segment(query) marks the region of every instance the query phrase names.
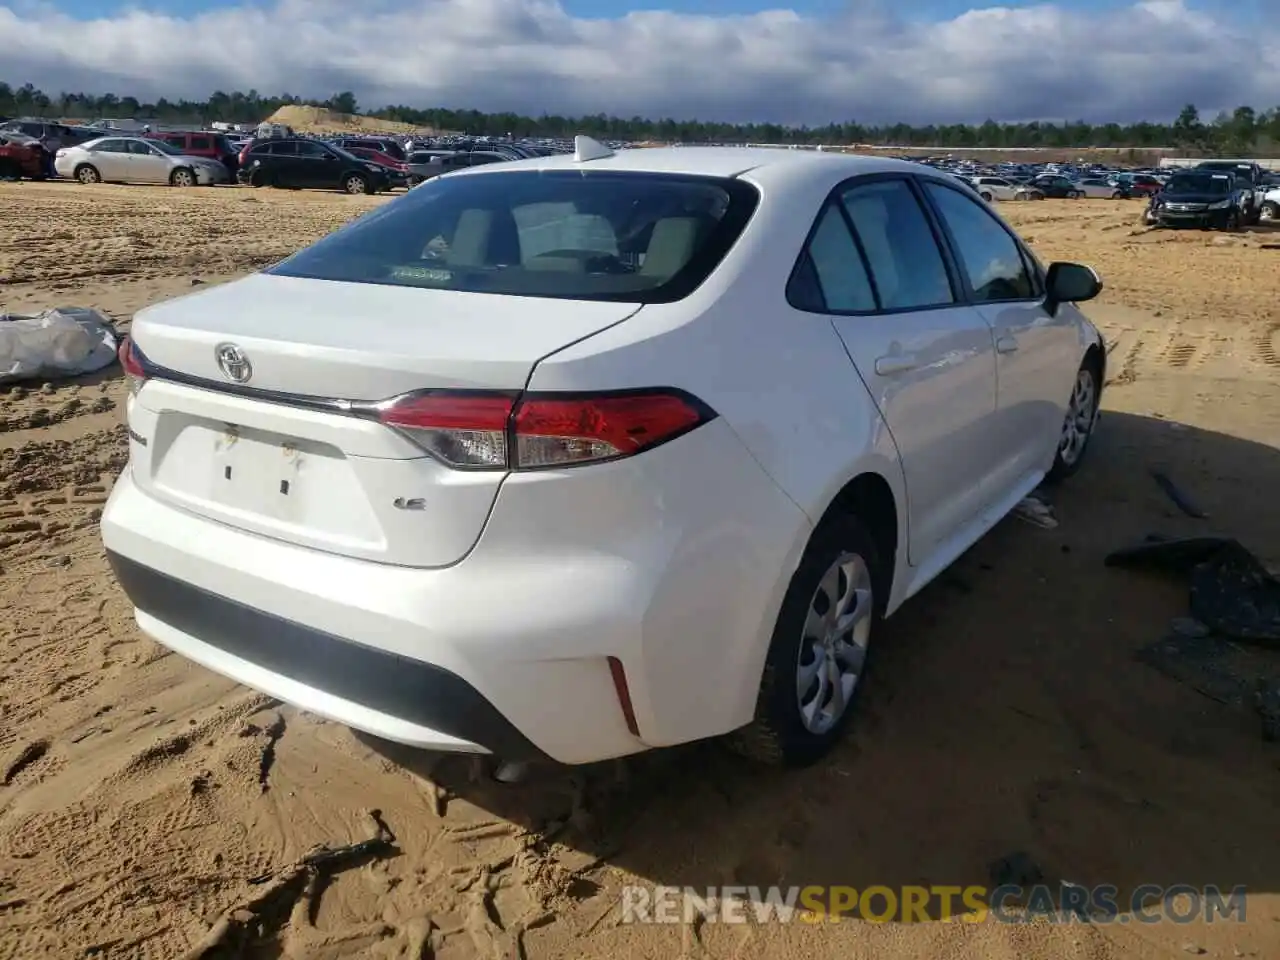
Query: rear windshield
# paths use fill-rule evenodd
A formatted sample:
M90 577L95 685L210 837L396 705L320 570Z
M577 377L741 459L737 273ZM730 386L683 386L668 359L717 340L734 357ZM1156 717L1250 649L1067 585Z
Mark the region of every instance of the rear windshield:
M1231 178L1224 174L1201 174L1199 175L1180 175L1172 177L1165 188L1170 192L1176 193L1217 194L1227 194L1230 190Z
M670 302L683 298L708 277L743 230L759 201L755 188L739 180L648 173L528 171L441 176L341 229L266 271L274 275L517 296L637 302Z

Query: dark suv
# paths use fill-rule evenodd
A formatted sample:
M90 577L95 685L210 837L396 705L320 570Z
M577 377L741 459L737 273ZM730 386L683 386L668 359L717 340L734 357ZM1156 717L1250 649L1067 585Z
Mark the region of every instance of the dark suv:
M186 156L206 157L220 161L234 174L238 165L238 157L227 138L222 134L199 131L166 131L147 133L146 137L161 141L179 150Z
M332 144L306 138L272 138L255 142L241 153L238 181L257 187L270 186L294 189L308 188L341 190L351 194L371 194L390 189L391 185L386 171L377 164L363 160Z
M0 129L22 134L41 141L50 153L56 153L58 148L74 146L105 135L103 131L38 119L13 119L0 125Z

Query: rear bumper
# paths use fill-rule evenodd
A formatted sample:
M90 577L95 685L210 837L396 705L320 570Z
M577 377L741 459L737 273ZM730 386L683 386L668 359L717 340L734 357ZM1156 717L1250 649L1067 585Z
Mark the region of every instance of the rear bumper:
M431 664L343 640L328 633L260 611L184 582L109 550L107 557L120 586L133 604L140 624L168 646L213 670L240 678L281 699L301 701L323 713L362 714L365 726L399 731L399 739L425 739L435 747L474 752L490 751L512 760L544 759L544 755L465 680Z
M563 763L586 763L728 732L752 719L768 641L782 596L811 528L808 520L755 463L727 424L720 420L635 458L576 470L512 475L505 482L473 551L449 567L411 568L333 554L242 531L159 501L139 490L127 468L112 491L102 519L102 539L142 630L160 643L217 672L317 714L386 739L428 749L494 753L512 759L542 755ZM608 660L621 661L638 730L628 729Z

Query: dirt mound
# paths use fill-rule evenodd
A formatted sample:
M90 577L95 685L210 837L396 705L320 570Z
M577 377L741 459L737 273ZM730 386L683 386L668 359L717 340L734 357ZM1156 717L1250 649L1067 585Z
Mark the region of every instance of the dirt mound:
M267 122L285 124L300 133L323 133L336 132L401 134L414 133L435 134L435 129L427 127L418 127L408 124L358 115L345 114L317 107L290 105L282 107L267 118Z

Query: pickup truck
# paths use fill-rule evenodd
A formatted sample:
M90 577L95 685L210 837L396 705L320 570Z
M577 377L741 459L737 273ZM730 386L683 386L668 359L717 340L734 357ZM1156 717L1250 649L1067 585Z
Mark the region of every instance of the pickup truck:
M1214 173L1231 173L1244 189L1242 221L1244 225L1256 225L1260 220L1267 193L1268 172L1256 163L1246 161L1217 160L1201 162L1192 169Z

